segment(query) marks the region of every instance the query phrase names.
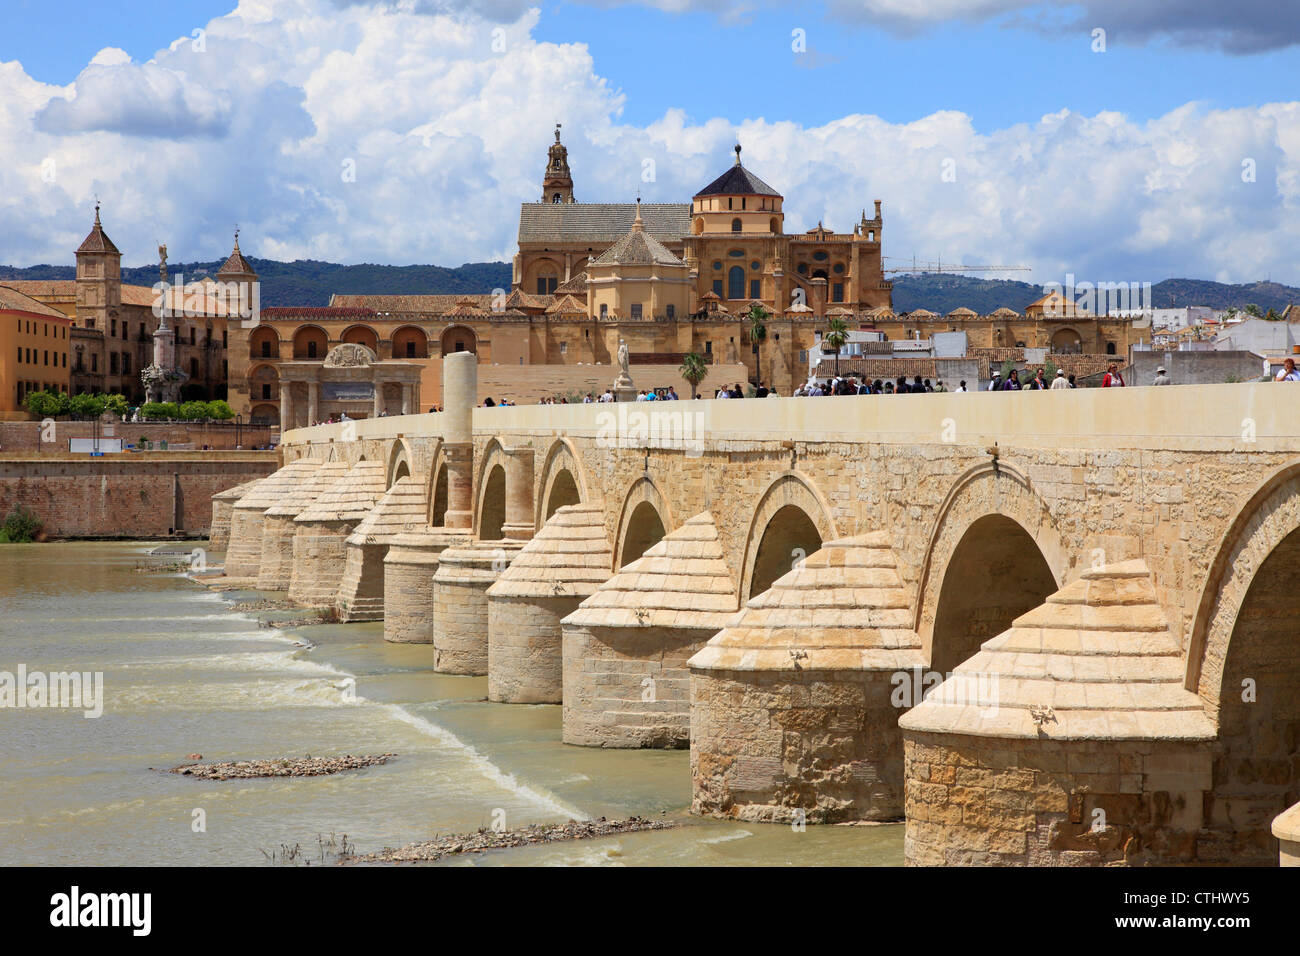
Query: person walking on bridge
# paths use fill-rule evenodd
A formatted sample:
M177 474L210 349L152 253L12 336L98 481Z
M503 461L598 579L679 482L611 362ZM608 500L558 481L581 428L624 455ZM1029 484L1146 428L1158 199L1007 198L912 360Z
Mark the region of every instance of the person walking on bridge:
M1155 386L1163 386L1171 384L1171 380L1163 366L1157 368L1157 372L1152 383Z
M1123 377L1118 371L1118 365L1113 362L1108 365L1108 370L1103 379L1102 387L1125 387L1125 383Z
M1066 378L1063 370L1058 369L1054 380L1049 388L1053 390L1060 389L1068 389L1071 387L1069 382Z

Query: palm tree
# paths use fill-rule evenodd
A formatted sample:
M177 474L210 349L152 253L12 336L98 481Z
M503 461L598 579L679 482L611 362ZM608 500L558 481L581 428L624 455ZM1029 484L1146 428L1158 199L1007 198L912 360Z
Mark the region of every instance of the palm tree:
M841 318L836 317L828 320L827 331L822 340L823 346L833 352L835 357L835 376L839 378L839 370L838 361L840 351L848 341L848 328L846 324Z
M691 352L684 356L679 372L682 377L691 387L691 399L695 400L698 385L707 377L708 367L703 357L697 353Z
M757 376L760 383L763 379L761 360L761 346L766 337L767 333L765 322L769 315L760 303L753 303L745 317L749 320L750 326L749 331L751 340L756 347L756 364Z
M1264 316L1265 319L1269 321L1279 321L1282 317L1271 307Z
M1263 318L1263 312L1257 304L1252 303L1245 306L1245 311L1249 316Z

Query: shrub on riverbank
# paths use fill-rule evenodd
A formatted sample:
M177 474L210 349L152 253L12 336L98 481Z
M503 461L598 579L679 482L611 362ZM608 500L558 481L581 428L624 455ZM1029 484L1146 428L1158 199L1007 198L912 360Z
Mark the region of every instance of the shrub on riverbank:
M224 399L209 402L201 401L190 401L182 403L167 402L163 403L155 402L147 403L140 408L141 419L154 420L206 421L212 420L223 421L234 417L234 411Z
M3 525L0 525L0 543L29 543L35 540L43 528L43 522L32 510L23 505L19 504L13 507L4 519Z
M129 404L122 394L82 393L70 396L58 391L42 390L29 393L24 400L27 411L39 418L49 418L70 417L88 419L98 418L107 411L119 416L129 413Z

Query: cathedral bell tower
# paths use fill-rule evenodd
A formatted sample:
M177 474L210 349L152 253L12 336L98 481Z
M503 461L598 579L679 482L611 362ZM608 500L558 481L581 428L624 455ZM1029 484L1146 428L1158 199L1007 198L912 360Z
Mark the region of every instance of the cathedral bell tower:
M543 181L542 202L558 204L565 203L570 204L575 202L573 194L573 184L567 158L567 149L560 141L561 124L557 123L555 130L555 143L549 147L547 166Z

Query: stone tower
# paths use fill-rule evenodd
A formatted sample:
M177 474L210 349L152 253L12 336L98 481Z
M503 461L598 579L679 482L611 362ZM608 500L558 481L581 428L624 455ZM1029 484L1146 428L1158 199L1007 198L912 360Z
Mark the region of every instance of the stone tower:
M83 327L101 330L108 335L110 319L119 317L121 302L120 252L103 230L100 219L99 204L96 202L94 223L90 232L76 252L76 316Z
M228 285L228 314L238 312L239 316L230 315L231 321L240 316L245 318L255 318L259 303L258 286L258 276L253 267L240 251L238 230L235 231L233 251L217 272L216 277L219 282Z
M547 167L543 180L542 203L574 203L573 184L567 157L567 149L560 141L561 125L557 122L555 132L555 143L549 147Z

